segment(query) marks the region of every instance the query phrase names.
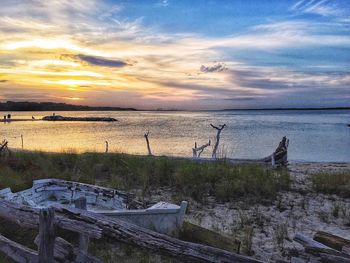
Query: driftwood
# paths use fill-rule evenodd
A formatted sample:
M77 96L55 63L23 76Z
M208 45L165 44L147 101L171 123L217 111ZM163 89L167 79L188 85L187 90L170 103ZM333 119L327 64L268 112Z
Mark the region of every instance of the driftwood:
M146 131L148 132L144 134L144 136L146 140L148 152L149 157L150 156L152 156L151 148L150 147L149 140L148 135L149 137L149 131Z
M303 245L304 246L312 247L317 248L325 249L329 249L329 247L310 238L300 233L297 233L294 238L294 242L295 241Z
M208 143L203 145L199 147L197 147L197 143L195 141L195 146L196 147L192 148L193 155L193 158L200 158L201 155L205 148L211 145L211 141L210 139Z
M84 252L87 253L88 250L89 238L88 236L84 234L80 234L79 241L79 249ZM75 207L79 209L86 210L87 208L87 202L85 197L82 197L75 200Z
M229 251L237 253L240 253L240 248L241 242L237 240L228 237L213 231L191 223L186 221L183 224L178 237L182 240L197 243L203 244L211 246Z
M55 205L55 224L59 227L73 231L86 234L94 238L98 238L102 235L118 242L122 242L148 249L154 252L168 255L187 262L226 262L249 263L257 263L261 261L219 249L203 245L182 241L138 226L133 224L116 219L75 208L69 208L59 205ZM0 216L24 226L33 227L38 228L39 209L2 200L0 202Z
M286 136L284 136L276 149L271 155L263 159L264 162L271 163L272 166L278 165L276 166L285 166L288 164L287 153L288 153L289 139L286 138Z
M217 151L219 144L220 139L220 135L222 131L226 126L226 124L220 125L220 127L215 126L212 124L210 124L212 128L216 129L217 131L216 140L213 150L212 154L212 158L215 159L217 158Z
M325 232L321 231L317 232L316 233L313 239L321 243L339 251L343 251L343 248L346 247L350 248L350 240Z
M9 149L8 148L8 142L7 140L3 140L0 144L0 156L3 154L7 154L5 153L9 154L11 153Z
M105 141L105 153L108 153L109 147L108 141Z
M340 256L331 255L327 254L322 254L321 252L320 256L321 258L321 262L328 263L350 263L350 259L349 258L345 258Z
M8 220L18 224L24 227L38 229L39 227L39 218L40 210L41 209L23 205L4 200L0 200L0 217ZM102 229L95 225L84 221L80 222L71 219L61 214L55 214L55 225L63 229L85 234L93 238L99 239L102 235Z
M6 237L0 235L0 251L7 255L10 258L16 262L21 263L27 263L27 262L31 263L38 262L38 253L35 251L15 242L6 238Z
M55 236L54 213L54 208L45 208L40 211L39 220L40 225L39 226L39 263L53 263L54 261L54 248Z
M345 262L350 263L350 255L346 253L338 251L312 239L303 235L299 233L297 233L294 239L297 242L303 245L305 249L305 252L309 253L316 256L320 257L322 262Z
M105 216L95 214L91 212L79 210L72 208L66 208L56 204L55 208L56 213L60 214L64 214L71 219L79 221L92 222L103 230L103 235L117 241L126 243L150 250L154 252L168 255L182 260L188 262L235 262L239 263L244 262L248 263L261 262L261 261L250 258L219 249L203 245L182 241L135 225L130 223L114 219L113 220Z

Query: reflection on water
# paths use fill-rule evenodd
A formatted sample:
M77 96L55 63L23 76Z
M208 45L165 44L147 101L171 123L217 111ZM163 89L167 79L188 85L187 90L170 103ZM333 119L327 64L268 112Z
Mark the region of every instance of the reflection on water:
M346 125L350 120L350 111L231 111L209 112L61 112L56 114L67 116L105 116L117 118L119 122L109 123L67 122L45 122L41 121L15 122L0 125L0 139L5 138L9 140L9 147L21 148L21 133L24 138L24 148L51 151L60 151L70 149L74 149L78 151L96 151L103 152L105 148L105 140L109 142L109 151L114 151L137 154L147 154L146 144L143 135L146 131L150 131L149 137L153 153L157 155L191 156L195 140L200 145L206 143L210 138L214 143L216 131L210 127L210 123L219 125L226 122L227 126L222 133L221 146L221 155L234 158L260 158L270 154L284 135L290 138L289 159L305 161L350 161L350 129ZM12 112L12 118L30 118L35 115L36 119L53 113L49 112ZM211 156L209 146L201 156Z

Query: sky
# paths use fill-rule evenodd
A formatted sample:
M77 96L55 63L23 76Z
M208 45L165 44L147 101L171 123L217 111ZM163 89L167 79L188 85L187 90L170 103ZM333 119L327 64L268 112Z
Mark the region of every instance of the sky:
M268 1L248 0L209 1L201 0L140 0L136 1L92 0L1 0L0 19L0 101L49 101L83 105L133 107L140 109L176 109L195 110L241 108L304 107L339 107L350 106L350 0L272 0Z

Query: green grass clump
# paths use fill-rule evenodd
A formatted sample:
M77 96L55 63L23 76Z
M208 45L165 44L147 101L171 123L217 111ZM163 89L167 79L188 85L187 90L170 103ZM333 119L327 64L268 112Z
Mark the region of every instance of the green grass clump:
M275 199L278 191L289 189L289 174L285 169L274 170L265 166L252 164L233 164L228 161L220 160L214 162L204 161L200 162L187 159L176 159L168 157L150 157L119 154L110 154L92 153L78 154L74 152L51 154L36 152L19 152L14 154L9 158L0 160L0 188L11 187L15 192L32 186L32 180L44 178L57 178L93 184L97 182L105 186L123 190L140 189L147 195L150 190L164 187L171 190L175 196L183 198L190 197L198 201L204 202L208 196L213 196L217 201L224 202L239 198L247 198L259 200L264 199Z
M338 172L323 172L314 174L313 173L311 177L312 181L312 184L315 191L328 194L337 194L341 196L348 197L350 197L350 170L346 171Z

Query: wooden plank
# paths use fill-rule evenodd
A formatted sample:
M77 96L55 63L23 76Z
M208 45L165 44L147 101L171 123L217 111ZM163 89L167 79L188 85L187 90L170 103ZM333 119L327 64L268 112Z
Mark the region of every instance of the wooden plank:
M343 247L349 247L350 249L350 240L346 239L342 237L331 234L326 232L320 231L318 232L316 232L313 239L321 243L339 251L342 251Z
M54 261L54 252L55 234L55 230L54 219L55 215L54 208L50 207L51 208L47 208L41 209L39 217L39 223L40 221L39 230L39 242L40 240L39 247L39 263L53 263Z
M21 263L38 263L38 254L37 252L26 247L13 241L8 239L0 234L0 251L7 255L10 258L16 262Z
M232 239L211 230L202 227L192 223L185 221L183 224L178 237L182 240L211 246L229 251L237 253L241 252L240 251L240 241Z
M87 211L78 210L74 208L68 208L61 205L55 205L57 215L58 214L63 214L70 218L79 221L85 221L92 222L103 230L103 235L113 240L130 244L149 250L153 252L163 254L188 262L222 262L251 263L263 262L252 258L240 255L220 249L200 244L191 243L176 239L166 235L158 233L118 219L114 219Z
M84 252L87 253L88 249L89 241L89 237L85 234L80 234L79 239L79 249ZM74 202L76 208L84 210L87 210L87 202L85 197L81 197L77 199Z

